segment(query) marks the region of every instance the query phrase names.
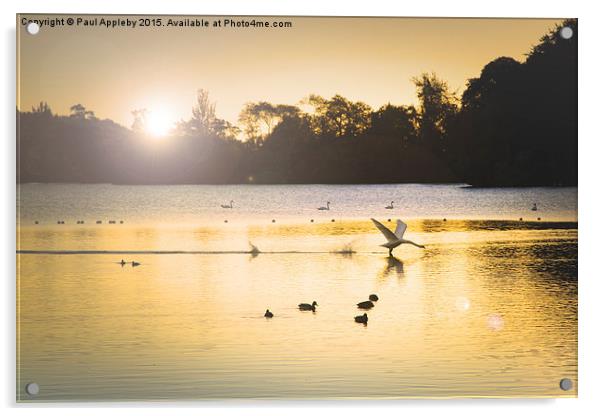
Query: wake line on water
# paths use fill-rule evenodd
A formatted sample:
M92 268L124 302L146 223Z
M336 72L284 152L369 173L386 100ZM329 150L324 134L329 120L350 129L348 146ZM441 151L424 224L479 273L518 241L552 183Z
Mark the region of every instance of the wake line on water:
M59 255L91 255L114 254L128 254L169 255L184 254L205 255L228 254L262 255L267 254L336 254L340 255L363 254L386 254L385 252L379 251L367 251L363 252L342 250L338 251L299 251L295 250L275 251L228 251L210 251L206 250L202 251L194 250L16 250L16 254L36 254Z
M158 254L192 254L197 255L240 254L256 256L260 254L337 254L347 256L359 253L352 248L353 242L345 244L341 249L328 251L307 251L291 250L269 251L262 251L249 240L249 250L16 250L17 254L37 254L60 255L72 255L76 254L83 255L120 254ZM364 252L364 254L377 254L380 252Z

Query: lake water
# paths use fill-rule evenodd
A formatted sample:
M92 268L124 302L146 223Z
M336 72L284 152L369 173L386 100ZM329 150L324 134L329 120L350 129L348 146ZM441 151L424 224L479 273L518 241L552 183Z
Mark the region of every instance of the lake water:
M143 186L27 184L18 187L18 340L17 399L21 401L118 400L175 400L231 398L539 397L577 396L577 189L569 188L473 189L459 185L265 186ZM368 218L375 217L391 228L398 217L408 222L407 238L427 246L425 250L405 245L396 249L392 259L381 246L384 239ZM355 305L375 292L379 297L366 326L355 323L353 317L362 313ZM317 300L316 313L298 311L296 304ZM40 394L32 398L23 392L28 382L40 384ZM574 380L574 389L564 392L557 385L564 377ZM118 264L120 260L141 262L139 267ZM262 317L266 307L275 313L273 320ZM331 211L316 210L330 200ZM234 199L233 210L219 207ZM393 200L395 209L383 208ZM539 211L529 210L537 202Z

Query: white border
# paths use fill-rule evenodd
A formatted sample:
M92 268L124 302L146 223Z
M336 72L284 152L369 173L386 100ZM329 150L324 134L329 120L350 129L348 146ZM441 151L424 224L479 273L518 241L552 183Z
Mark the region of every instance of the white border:
M600 50L602 46L600 19L595 2L506 0L498 2L457 0L436 0L393 3L385 0L353 1L217 0L212 1L172 0L167 1L149 0L143 2L126 0L69 1L65 0L41 1L22 0L12 4L2 1L0 17L3 31L1 67L5 96L1 104L3 121L1 182L2 202L0 206L3 224L0 254L4 268L2 336L2 374L0 378L3 407L11 414L18 411L26 414L42 412L52 415L85 414L162 415L168 412L196 415L211 408L211 414L230 415L241 413L255 415L307 414L318 415L341 411L351 415L362 415L368 412L382 414L410 414L483 415L506 415L510 412L555 415L598 413L602 406L602 394L596 390L600 385L600 353L602 349L598 318L601 311L602 280L596 259L601 221L596 221L601 211L598 160L602 154L600 118L601 81L599 76L601 65ZM163 403L48 405L36 406L15 404L15 165L15 17L15 13L109 13L169 14L330 15L502 17L579 17L579 297L579 399L533 400L447 400L300 402L207 402Z

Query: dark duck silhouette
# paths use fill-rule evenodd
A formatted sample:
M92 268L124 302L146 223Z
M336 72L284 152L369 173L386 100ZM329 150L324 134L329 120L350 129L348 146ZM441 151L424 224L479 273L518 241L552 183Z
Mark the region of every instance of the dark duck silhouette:
M362 314L364 315L355 316L355 322L364 324L365 325L366 325L368 321L368 317L367 313Z
M370 309L374 307L374 303L371 301L364 301L357 304L357 307L361 309Z
M269 309L266 309L266 311L264 315L264 317L268 318L272 318L274 316L272 312L269 311Z
M317 302L313 300L312 304L304 303L299 304L298 307L301 310L308 310L315 311L315 307L318 306Z

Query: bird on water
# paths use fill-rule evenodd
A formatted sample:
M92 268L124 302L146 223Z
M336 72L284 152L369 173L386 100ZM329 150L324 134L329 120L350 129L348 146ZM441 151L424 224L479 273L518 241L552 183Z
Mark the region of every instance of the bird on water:
M374 303L371 301L364 301L357 304L357 307L361 309L370 309L374 307Z
M315 310L318 305L316 301L313 301L312 304L304 303L299 304L298 307L301 310L308 310L315 311Z
M373 218L370 218L374 224L385 237L388 241L382 245L380 245L389 249L389 256L392 256L392 250L402 244L410 244L420 248L426 248L424 246L403 238L405 232L407 228L407 224L402 221L398 219L397 222L397 226L394 233L390 230L384 225Z
M223 204L222 203L221 208L228 209L233 209L233 202L235 201L231 200L229 204Z
M322 206L317 208L319 210L330 210L330 201L327 201L327 202L326 206Z

